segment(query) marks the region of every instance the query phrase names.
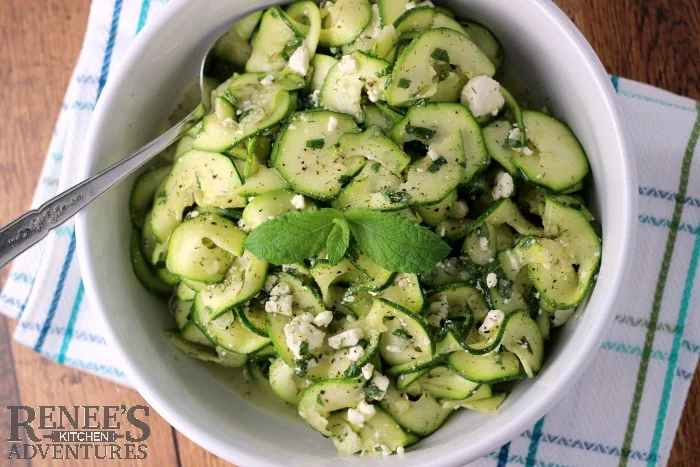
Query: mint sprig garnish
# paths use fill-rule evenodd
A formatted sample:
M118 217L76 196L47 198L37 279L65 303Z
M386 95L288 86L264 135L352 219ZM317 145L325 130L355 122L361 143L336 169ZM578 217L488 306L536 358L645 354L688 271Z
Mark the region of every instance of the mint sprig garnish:
M274 264L279 265L295 263L316 256L326 245L326 241L335 225L334 219L342 219L343 213L334 209L322 209L317 211L307 212L292 212L268 221L254 229L247 238L245 242L245 248L259 258Z
M326 241L326 246L328 261L332 264L337 264L344 256L349 246L350 234L350 229L347 220L341 217L333 220L335 225L331 230Z
M396 214L367 210L351 210L344 214L337 210L328 208L310 212L293 212L266 222L252 231L246 239L245 248L261 259L277 265L295 263L315 256L325 248L331 263L338 263L347 252L351 235L363 252L384 269L395 272L418 273L429 269L446 257L452 250L442 239L430 230Z

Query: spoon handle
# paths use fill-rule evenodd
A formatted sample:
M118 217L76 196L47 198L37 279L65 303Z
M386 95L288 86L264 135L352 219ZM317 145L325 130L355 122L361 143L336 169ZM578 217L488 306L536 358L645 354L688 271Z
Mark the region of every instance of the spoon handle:
M0 269L17 256L45 238L51 230L61 225L110 188L132 173L174 142L201 119L203 113L201 106L163 134L116 163L82 182L70 188L48 201L38 208L27 212L9 224L0 229Z

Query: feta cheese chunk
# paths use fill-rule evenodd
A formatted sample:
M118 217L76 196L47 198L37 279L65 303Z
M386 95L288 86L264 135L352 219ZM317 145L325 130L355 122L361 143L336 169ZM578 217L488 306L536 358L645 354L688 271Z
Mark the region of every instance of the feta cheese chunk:
M294 52L290 57L288 62L288 66L291 70L296 72L305 77L308 72L310 57L310 53L307 45L305 40Z
M335 116L331 116L329 119L327 129L329 132L334 130L337 129L338 124L338 120Z
M361 359L364 355L364 350L361 346L357 345L359 346L354 346L349 349L348 352L348 359L352 361L357 361Z
M305 208L305 199L303 195L299 194L297 194L291 199L291 203L297 210L301 210Z
M439 154L432 150L429 150L427 154L430 158L433 161L437 160L440 157Z
M385 376L378 373L374 375L371 381L372 384L379 389L383 393L374 399L378 400L383 399L386 394L389 384L389 379Z
M344 55L338 65L339 69L342 74L350 74L358 72L358 65L356 61L352 56L348 55Z
M505 316L505 314L500 310L490 310L487 315L484 321L478 330L479 333L483 335L488 335L491 331L499 326L502 322Z
M499 83L486 75L483 75L475 77L468 81L461 92L461 103L469 108L473 115L477 118L486 115L496 116L505 103L505 99L501 93Z
M289 295L290 293L290 288L288 284L286 283L280 283L276 285L269 292L270 296L274 296Z
M452 207L450 211L449 217L452 219L459 220L464 219L469 212L467 203L463 200L457 200Z
M314 320L314 324L319 327L324 327L328 326L331 322L333 318L333 314L331 310L326 310L315 316Z
M512 177L509 173L500 171L496 176L495 183L492 193L492 196L495 201L499 199L506 198L510 197L514 192L514 181Z
M356 409L350 408L347 413L347 418L350 423L360 428L364 427L364 422L365 424L366 419L363 413Z
M442 321L446 319L449 313L450 307L445 294L440 294L440 301L432 302L430 305L430 315L427 319L429 324L435 327L440 327Z
M406 3L406 9L409 10L414 8L427 6L428 7L434 7L434 5L431 0L426 0L421 2L417 2L412 0Z
M480 237L479 242L481 251L488 251L489 245L489 239L486 237Z
M249 226L247 225L243 219L240 219L237 224L238 228L247 233L249 233L251 230Z
M368 380L372 377L374 366L372 363L367 363L362 367L361 371L364 378Z
M265 292L269 293L272 289L278 282L279 280L277 276L275 275L268 275L265 280L263 288L264 288Z
M382 93L381 88L380 90L378 86L373 86L375 87L371 87L367 90L367 94L370 101L374 103L381 99Z
M319 106L319 102L320 90L319 88L312 93L310 97L312 105L315 107L317 107Z
M274 76L270 74L263 78L260 82L263 86L267 86L271 85L274 81Z
M357 410L360 412L368 419L375 415L376 411L375 407L371 404L367 403L367 402L363 400L357 405Z
M319 329L313 325L314 315L308 312L306 312L293 318L284 328L284 332L287 345L294 355L296 359L301 359L305 356L301 354L301 349L302 343L307 342L309 351L320 348L323 344L325 335L324 331Z
M497 276L496 274L492 272L487 275L486 282L488 288L495 288L498 282Z
M507 137L507 139L514 140L520 140L521 135L520 128L518 127L514 127L509 133Z
M377 4L372 4L371 9L371 18L369 23L366 27L361 34L364 37L372 39L376 39L380 35L381 31L380 22L379 8Z
M328 339L328 345L334 349L338 349L346 347L351 347L357 345L359 341L363 336L362 330L358 328L342 332L333 336Z

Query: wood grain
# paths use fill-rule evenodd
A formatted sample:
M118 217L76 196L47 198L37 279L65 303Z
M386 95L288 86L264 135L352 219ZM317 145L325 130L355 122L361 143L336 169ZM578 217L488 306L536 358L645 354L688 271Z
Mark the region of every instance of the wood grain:
M29 205L66 87L80 50L90 4L89 0L0 0L0 98L4 119L0 131L0 224L4 224L23 212ZM689 0L555 0L587 37L610 73L649 83L696 99L700 96L700 1ZM137 404L145 402L136 392L44 359L32 351L9 341L14 321L0 318L0 395L5 405L20 403L31 405L68 403L81 404ZM169 427L154 411L150 418L152 430L147 461L139 465L220 467L228 464L208 453ZM695 466L700 458L700 427L697 422L700 412L700 370L695 376L669 464L673 466ZM0 427L8 426L6 411L0 414ZM95 460L81 462L85 466L104 465ZM48 461L33 461L34 465L48 465Z

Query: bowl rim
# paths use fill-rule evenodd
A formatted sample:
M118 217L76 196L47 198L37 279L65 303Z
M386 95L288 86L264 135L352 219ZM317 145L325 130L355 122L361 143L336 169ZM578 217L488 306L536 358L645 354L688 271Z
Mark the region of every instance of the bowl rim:
M241 450L209 436L205 428L180 415L170 402L159 395L156 384L151 383L149 375L140 366L137 359L130 355L127 343L119 340L112 326L96 280L95 265L91 259L88 238L89 225L86 212L77 216L75 229L79 262L88 300L102 321L109 345L115 352L127 377L144 399L170 424L201 447L228 461L244 465L274 465L252 452ZM558 33L571 44L595 79L595 85L605 104L600 110L610 122L615 138L614 143L620 156L621 178L626 186L623 199L618 199L621 213L627 222L622 222L619 234L624 249L615 253L618 268L614 268L606 285L611 291L619 288L627 270L636 232L637 176L635 163L630 152L612 84L602 64L587 40L566 15L551 0L533 0L533 5L558 29ZM453 447L439 454L441 465L460 465L485 455L516 437L531 426L568 393L578 378L591 363L604 337L604 330L611 319L618 299L612 293L602 300L605 306L589 324L588 330L591 337L584 341L580 351L573 355L565 372L559 375L558 384L544 388L543 393L516 418L508 421L504 428L482 438L476 442ZM97 122L102 121L118 89L117 84L127 77L127 71L136 61L138 53L189 0L174 0L164 7L156 17L134 39L119 66L110 77L94 110L80 155L78 175L84 179L93 174L97 143L95 135L99 127ZM277 0L260 0L260 8L284 2Z

